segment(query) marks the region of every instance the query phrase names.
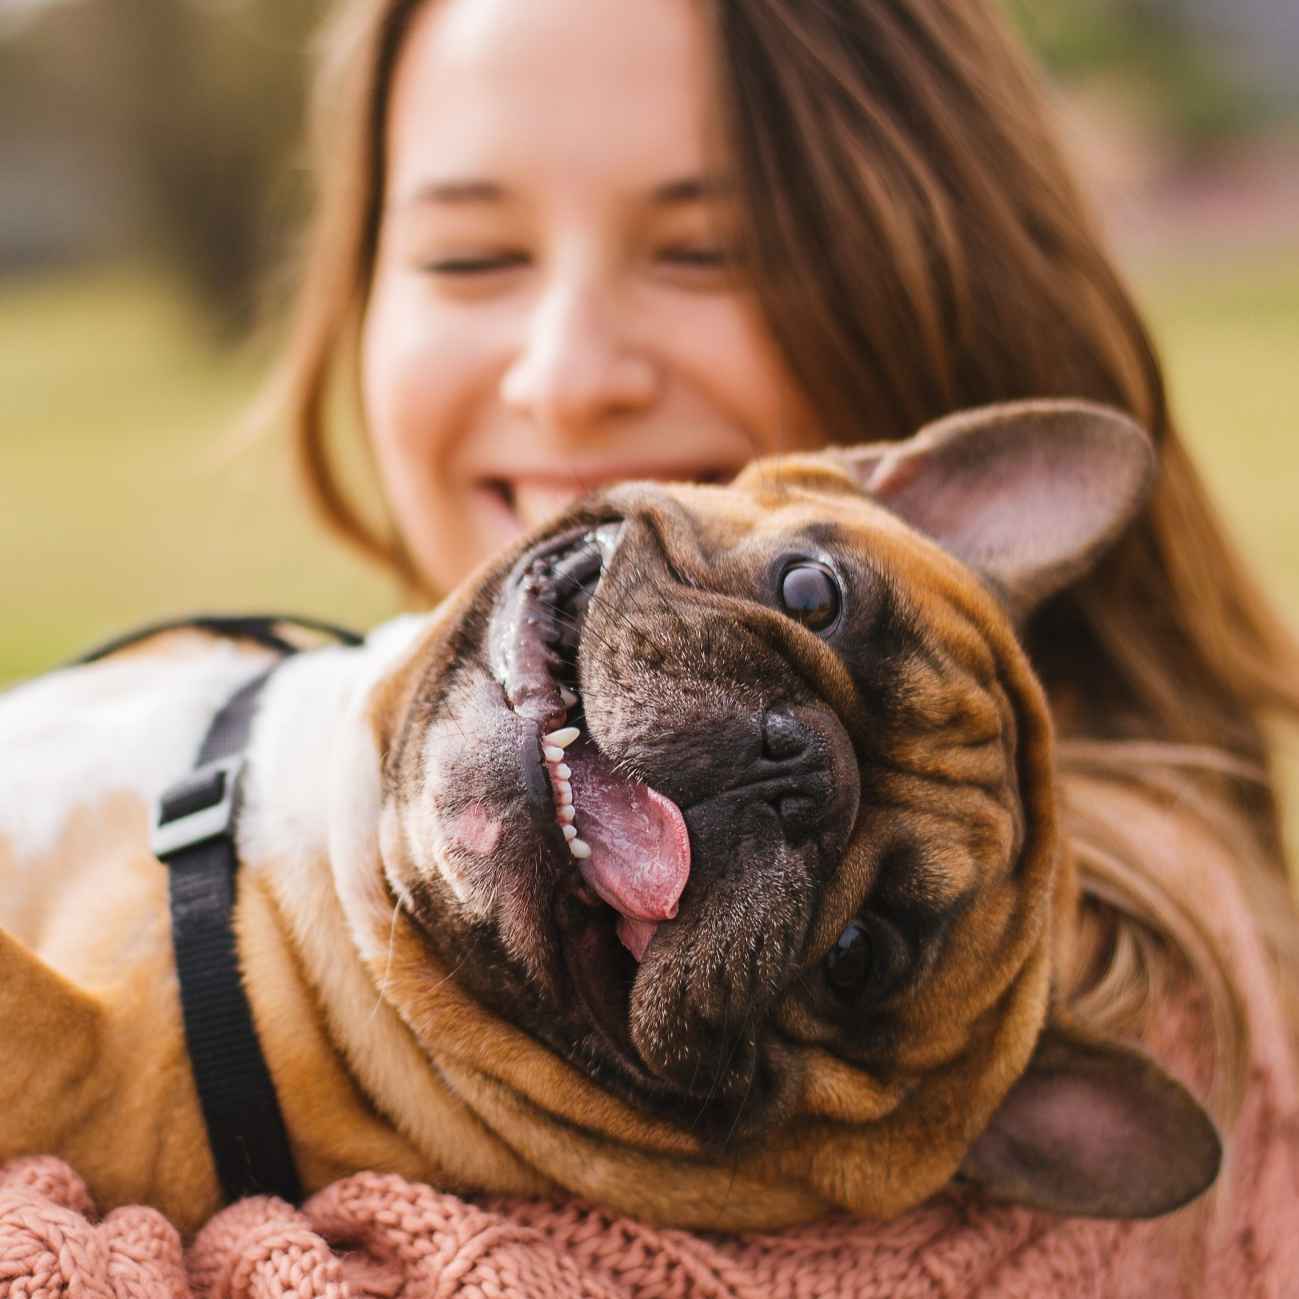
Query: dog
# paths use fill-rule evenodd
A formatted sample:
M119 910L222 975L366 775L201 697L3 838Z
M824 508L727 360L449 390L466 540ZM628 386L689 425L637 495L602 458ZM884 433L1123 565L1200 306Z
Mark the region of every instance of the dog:
M455 1192L582 1197L661 1224L728 1231L776 1228L835 1211L890 1218L955 1182L985 1196L1076 1215L1146 1217L1177 1209L1213 1183L1221 1154L1214 1126L1190 1094L1133 1048L1096 1040L1070 1023L1053 978L1067 954L1079 896L1056 819L1050 715L1016 632L1037 606L1088 570L1148 498L1155 462L1148 436L1124 415L1089 403L1033 401L982 408L937 421L906 441L758 460L727 486L627 483L591 496L472 577L432 612L383 624L358 648L327 646L286 659L268 679L254 721L242 786L235 933L246 993L304 1188L365 1168L387 1169ZM220 1194L182 1029L164 869L149 847L154 800L188 769L217 709L279 656L254 642L176 629L17 687L0 699L0 1036L0 1159L53 1151L76 1166L101 1206L147 1200L190 1229L219 1206Z

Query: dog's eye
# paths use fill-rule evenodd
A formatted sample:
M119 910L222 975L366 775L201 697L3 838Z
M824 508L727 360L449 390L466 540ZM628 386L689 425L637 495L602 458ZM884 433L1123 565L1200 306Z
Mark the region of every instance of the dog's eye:
M843 1009L860 1012L894 994L904 982L913 963L909 944L895 924L872 911L849 923L822 961L821 968L825 986Z
M791 617L814 632L824 631L836 621L840 607L840 596L838 586L832 575L822 565L806 562L792 565L784 572L780 582L780 598L783 609Z
M858 1000L870 982L876 961L874 948L867 930L860 924L854 922L848 925L824 959L824 971L827 984L836 997L848 1005Z

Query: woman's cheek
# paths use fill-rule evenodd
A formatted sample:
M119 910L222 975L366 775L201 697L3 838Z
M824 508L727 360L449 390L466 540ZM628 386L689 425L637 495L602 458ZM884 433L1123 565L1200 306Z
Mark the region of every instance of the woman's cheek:
M395 523L420 574L436 590L448 590L489 552L512 537L498 537L460 469L478 431L490 426L492 394L496 389L480 313L458 310L431 301L417 287L376 287L362 329L361 383L365 426Z
M750 296L739 290L692 301L689 295L681 295L673 321L664 323L659 337L671 341L675 364L696 392L729 424L746 432L754 457L782 450L822 446L825 439L799 385L794 380L783 357Z
M464 339L446 324L415 287L404 287L382 291L372 300L363 335L363 400L367 431L380 455L416 458L427 465L438 460L452 438L457 395L465 380Z

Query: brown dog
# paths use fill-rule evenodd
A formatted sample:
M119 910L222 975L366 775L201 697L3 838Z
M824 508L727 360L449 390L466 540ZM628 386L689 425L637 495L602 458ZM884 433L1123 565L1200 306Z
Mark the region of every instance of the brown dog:
M1084 570L1141 506L1154 470L1148 439L1123 416L1079 403L1031 403L981 410L932 425L908 442L757 462L727 488L629 484L599 495L476 576L429 616L386 624L360 649L325 648L287 661L272 678L255 724L245 782L237 931L246 984L304 1183L311 1189L358 1168L388 1168L450 1189L585 1197L664 1223L719 1229L767 1228L834 1210L893 1216L960 1176L996 1197L1092 1216L1154 1215L1181 1205L1214 1180L1220 1150L1212 1125L1186 1093L1138 1054L1072 1033L1052 1010L1052 971L1068 942L1076 898L1058 837L1047 707L1013 631L1034 605ZM146 1199L193 1226L219 1197L179 1020L163 869L148 849L151 800L187 768L217 707L272 658L262 648L176 631L95 664L50 675L0 698L4 802L0 823L0 1156L57 1151L80 1169L100 1205Z

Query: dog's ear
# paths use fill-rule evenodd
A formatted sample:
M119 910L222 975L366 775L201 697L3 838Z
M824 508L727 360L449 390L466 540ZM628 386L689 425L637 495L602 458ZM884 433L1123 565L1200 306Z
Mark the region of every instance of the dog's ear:
M1114 1219L1155 1217L1183 1206L1213 1183L1220 1165L1221 1143L1212 1121L1188 1092L1144 1054L1084 1037L1058 1026L1048 1026L1026 1071L965 1157L960 1173L993 1198L1071 1215Z
M845 450L833 457L856 477L863 489L911 525L930 536L994 583L1016 620L1021 621L1042 601L1082 575L1123 530L1147 499L1153 485L1156 461L1150 438L1132 419L1113 409L1081 401L1018 401L965 411L930 424L907 441Z

